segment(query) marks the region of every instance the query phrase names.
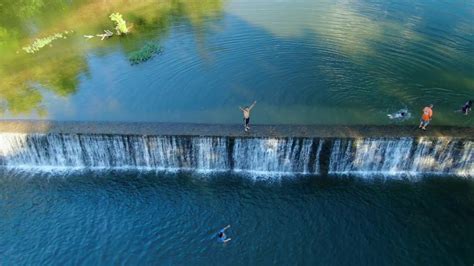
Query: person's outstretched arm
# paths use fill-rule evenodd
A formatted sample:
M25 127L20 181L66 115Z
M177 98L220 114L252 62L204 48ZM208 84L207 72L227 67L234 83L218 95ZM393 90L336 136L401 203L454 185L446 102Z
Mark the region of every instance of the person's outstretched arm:
M245 110L243 108L239 106L239 108L242 112L243 111Z
M228 239L224 240L224 243L226 243L232 239L230 238L226 238Z
M228 225L221 230L222 232L231 227L229 226L231 225Z
M254 107L257 102L255 100L249 108L250 110Z

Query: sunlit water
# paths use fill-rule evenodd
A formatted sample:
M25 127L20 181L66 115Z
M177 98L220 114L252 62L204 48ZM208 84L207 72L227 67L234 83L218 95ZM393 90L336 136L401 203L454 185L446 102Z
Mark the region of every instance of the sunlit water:
M79 264L86 265L128 264L133 265L217 265L339 265L343 264L372 265L467 265L473 262L474 187L472 181L459 179L427 178L418 182L392 181L363 181L347 178L296 177L286 179L262 180L224 175L164 175L129 173L112 173L72 175L52 177L44 176L18 175L11 172L2 172L0 180L0 261L2 265L46 264L51 265ZM226 233L232 240L226 244L219 243L215 237L216 231L230 223L231 227Z
M420 109L428 103L435 103L433 124L473 126L473 117L454 112L474 94L474 3L470 1L221 1L217 0L139 1L12 1L0 0L0 108L3 118L240 123L241 116L238 106L258 101L251 118L254 123L332 124L416 124ZM0 175L0 265L47 264L157 264L316 265L367 264L423 265L472 264L474 260L474 187L471 180L454 177L426 177L412 181L399 181L374 177L364 181L351 177L297 176L258 178L254 175L187 173L176 174L109 172L59 174L21 174L3 169ZM375 160L381 156L368 142L358 141L353 163L341 168L333 168L335 173L355 173L364 167L376 173L375 164L364 164L364 159ZM129 35L102 40L84 38L114 28L107 15L120 11L126 20L134 25ZM131 66L128 57L149 42L159 44L163 51L146 62ZM66 30L72 32L30 55L21 49L40 39ZM215 233L226 224L233 225L226 233L233 239L226 245L216 242ZM389 119L386 115L407 108L414 118L399 122ZM45 146L38 145L37 154L45 153ZM433 164L433 159L415 165ZM394 148L404 150L403 143Z
M32 118L70 120L170 121L177 122L241 123L239 106L258 101L252 117L252 123L331 124L382 124L393 123L416 124L421 109L427 104L435 103L433 124L473 126L472 116L466 117L455 111L474 95L474 2L470 1L257 1L159 1L116 1L76 1L69 3L61 1L48 1L48 5L40 1L2 2L0 25L0 95L4 118ZM82 35L93 35L114 27L107 16L114 11L121 12L126 20L134 25L129 35L113 37L102 41L98 38L87 39ZM131 65L127 57L148 42L158 43L162 48L162 53L141 64ZM21 48L40 38L66 30L74 32L33 54L27 54ZM413 114L412 119L400 122L388 119L387 115L405 107Z

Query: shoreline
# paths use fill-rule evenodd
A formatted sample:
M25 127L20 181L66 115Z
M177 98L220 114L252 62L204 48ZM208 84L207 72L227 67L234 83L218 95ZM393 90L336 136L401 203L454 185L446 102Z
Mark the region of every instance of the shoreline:
M143 122L85 122L42 120L1 120L0 125L0 131L6 133L45 133L83 134L126 135L147 135L192 136L237 137L295 137L318 138L360 138L385 137L390 138L413 137L450 137L468 139L474 139L474 127L433 126L424 131L414 126L396 126L392 125L382 126L367 126L361 125L357 126L321 125L253 125L250 132L244 132L241 124L215 124L181 123Z

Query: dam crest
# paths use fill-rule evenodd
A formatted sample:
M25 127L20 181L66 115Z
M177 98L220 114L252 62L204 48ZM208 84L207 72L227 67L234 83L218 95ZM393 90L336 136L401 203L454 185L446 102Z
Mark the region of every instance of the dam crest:
M131 170L213 172L231 172L255 175L313 175L375 177L401 178L431 175L474 177L474 140L468 136L447 136L446 132L451 132L452 128L438 128L422 137L420 130L410 136L408 129L400 129L398 137L393 131L387 136L378 135L373 132L381 132L372 127L360 128L335 128L287 126L285 135L272 129L279 127L254 127L254 134L241 134L238 126L223 126L221 132L236 132L228 135L206 135L198 131L206 129L187 124L188 131L184 131L186 125L173 125L169 131L182 127L183 131L165 135L166 124L157 124L149 128L135 127L137 133L129 132L120 133L120 128L125 125L104 124L86 127L78 123L75 128L70 124L55 123L50 128L40 127L40 123L19 122L24 129L0 125L3 131L0 135L0 166L4 168L30 170L53 169ZM135 128L129 124L128 130Z

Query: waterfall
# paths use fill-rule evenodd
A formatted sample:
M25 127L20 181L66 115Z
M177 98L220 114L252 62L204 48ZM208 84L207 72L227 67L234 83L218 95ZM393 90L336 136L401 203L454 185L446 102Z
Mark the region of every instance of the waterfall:
M389 139L357 139L335 140L331 151L329 173L333 175L355 175L364 177L377 176L393 176L442 175L467 176L474 176L474 156L473 141L465 140L460 140L444 137L440 137L435 139L429 139L423 138L415 139L411 138Z
M311 170L311 157L313 145L313 139L285 138L247 138L243 139L236 139L233 150L234 171L240 171L277 174L282 173L315 174L319 174L319 168L314 166Z
M78 169L86 168L93 169L136 169L173 171L178 170L183 170L203 172L226 171L246 172L264 174L318 174L318 168L310 165L317 163L311 161L313 143L313 139L294 139L264 138L260 139L240 138L232 139L233 147L230 146L231 138L222 137L149 136L105 135L47 134L28 134L4 133L0 136L0 164L9 168Z
M204 138L149 136L101 135L48 134L0 134L0 148L1 164L9 167L38 168L44 167L61 168L121 169L191 170L204 171L229 170L228 149L228 140L222 137Z
M40 134L0 133L0 166L5 168L38 169L54 170L59 169L122 169L168 171L188 171L205 172L230 171L255 175L328 175L332 176L349 175L364 177L382 176L389 177L432 175L441 175L474 177L474 141L446 137L428 138L347 138L343 139L331 138L284 138L173 136L82 134L62 134L58 133Z

